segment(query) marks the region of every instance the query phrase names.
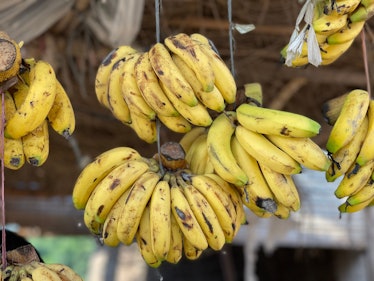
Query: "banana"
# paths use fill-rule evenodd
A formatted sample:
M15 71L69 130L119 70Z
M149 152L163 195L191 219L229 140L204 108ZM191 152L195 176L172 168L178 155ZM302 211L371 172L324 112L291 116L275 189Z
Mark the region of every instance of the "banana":
M172 53L177 55L192 69L195 74L197 79L201 83L203 91L210 92L214 89L215 79L214 73L210 64L209 57L205 55L205 54L200 47L200 44L196 44L194 40L188 35L184 33L178 33L178 34L166 37L164 43Z
M183 234L178 224L174 215L171 215L171 242L170 244L168 253L166 257L166 261L173 264L177 264L181 259L183 255Z
M349 20L352 22L366 21L370 19L374 14L374 3L371 1L367 1L367 4L366 2L364 6L362 1L362 4L356 10L349 15Z
M140 56L135 64L135 78L139 89L142 95L151 108L159 115L170 117L176 117L180 115L163 91L159 84L159 80L153 69L149 59L149 53L144 51Z
M346 93L330 99L324 102L322 106L322 114L327 124L333 126L335 123L340 113L348 93Z
M185 79L180 71L173 61L171 55L165 45L161 43L156 43L150 48L149 53L149 58L153 69L162 84L164 84L170 94L172 94L174 98L187 105L192 107L198 104L198 100L192 88ZM166 96L170 99L169 95Z
M138 229L135 236L139 250L145 262L151 267L156 268L160 266L162 262L157 258L153 252L151 238L151 234L150 225L151 225L149 204L147 205L142 212L140 220Z
M98 100L100 104L101 104L107 108L109 108L108 97L108 87L109 77L113 67L113 65L124 57L130 54L133 54L138 52L137 50L129 46L125 45L122 45L112 50L112 51L104 58L100 64L96 73L95 82L95 93Z
M163 82L159 82L161 87L181 116L182 116L192 124L196 126L201 126L206 127L212 124L212 119L207 108L203 104L198 101L194 106L190 106L183 102L174 95L171 90L166 87Z
M263 135L253 131L246 129L244 126L240 125L236 127L235 134L236 138L249 154L257 160L261 164L265 165L282 174L286 174L288 175L300 173L302 168L300 164L290 156L276 146L268 139Z
M322 13L317 19L313 20L312 25L313 28L316 34L320 34L325 35L327 36L339 31L340 29L344 28L348 18L348 14L338 15L335 13L333 13L329 15Z
M204 233L209 246L211 248L214 250L221 250L225 243L225 235L221 227L220 223L216 214L214 210L209 203L205 196L192 185L185 182L181 176L177 176L177 181L179 185L182 189L185 196L201 228Z
M277 208L273 215L278 218L281 219L288 219L291 213L291 209L290 208L283 205L282 203L278 202L277 203Z
M326 65L330 64L334 62L339 58L350 48L353 43L355 39L355 38L340 44L330 44L326 43L320 45L320 49L322 60L321 65Z
M198 248L195 246L193 244L190 240L189 241L185 235L183 237L183 249L185 257L189 260L196 260L200 257L203 252L203 250Z
M49 264L45 263L47 264L42 264L46 267L52 270L58 274L63 281L65 280L76 281L80 281L84 280L79 276L79 274L75 272L72 268L64 264L60 264L52 263L54 264Z
M360 5L361 1L359 0L338 0L340 1L333 0L329 0L324 2L324 13L327 14L333 14L340 15L349 14L351 13Z
M173 54L172 57L174 62L180 70L183 75L194 91L198 99L203 105L212 110L218 112L222 112L225 108L225 101L222 95L216 86L214 84L212 90L208 92L204 91L200 82L197 78L194 71L187 64L179 55Z
M348 196L347 200L346 198L346 203L352 206L354 206L362 203L365 202L373 200L374 194L374 181L371 179L369 179L367 183L360 189L354 193Z
M14 266L11 272L8 280L11 281L16 281L18 280L20 276L19 277L20 271L20 266Z
M124 124L131 124L131 116L129 107L124 98L122 93L123 71L123 67L126 59L126 55L125 57L114 63L111 71L109 75L107 84L108 84L107 96L106 101L107 99L107 106L115 118L120 121Z
M209 158L214 168L216 173L220 175L225 180L238 186L243 186L248 182L248 178L244 171L239 166L231 150L231 139L234 134L235 130L236 113L232 111L228 111L220 114L214 120L208 131L207 142ZM226 132L223 135L222 132Z
M125 162L133 160L140 159L141 155L134 149L130 147L116 147L99 154L94 160L84 167L77 178L73 188L72 197L73 204L76 209L80 210L84 209L88 200L90 195L97 185L100 182L116 167L120 165Z
M152 120L144 116L136 114L131 114L131 118L132 122L129 125L134 131L140 139L150 144L156 142L157 140L157 125L155 120Z
M39 265L41 266L37 266L32 272L32 279L36 281L62 281L62 280L56 272L52 270L47 267L43 266Z
M186 160L192 173L197 174L204 174L206 170L207 164L210 160L208 155L207 138L207 134L203 134L197 138L196 139L191 148L187 153L186 156Z
M150 221L151 243L153 252L157 259L161 261L165 260L168 254L171 241L171 213L170 186L167 178L164 178L157 183L152 194L149 205L150 211Z
M262 172L264 177L276 200L277 201L286 207L290 208L294 211L297 211L300 207L300 200L299 193L291 175L282 174L273 170L267 166L263 164L259 163Z
M204 134L208 131L207 130L205 127L193 127L190 131L183 135L181 139L179 140L179 144L181 145L185 152L186 153L188 152L192 144L195 140L196 138L202 134Z
M135 75L135 65L138 59L142 53L137 53L127 56L124 62L122 69L122 93L125 100L127 104L131 114L131 119L134 119L133 115L139 115L145 118L152 120L156 119L156 112L151 108L142 95L138 87L137 82Z
M374 167L374 161L371 161L363 166L359 166L354 163L346 173L344 174L343 178L336 189L334 193L337 198L341 198L349 196L353 194L357 191L361 189L368 181L373 173Z
M251 204L253 204L262 210L267 212L274 213L277 207L275 202L274 196L272 192L264 178L259 166L257 160L249 154L247 152L241 145L236 136L234 136L231 141L231 150L239 165L243 170L246 174L248 178L248 182L244 186L239 188L241 192L243 204L249 208Z
M368 125L367 134L364 140L360 149L360 151L356 159L356 163L362 166L373 159L374 159L374 124L374 100L370 100L369 106L367 114L368 121Z
M365 24L365 21L353 22L351 22L347 21L346 26L337 32L328 36L327 39L327 43L331 45L345 43L354 39L359 35L363 28Z
M248 200L245 204L246 207L254 214L258 217L263 218L267 218L272 217L274 213L277 209L277 202L276 204L274 200L275 208L273 212L269 212L264 209L257 206L253 200ZM242 197L244 196L246 195L242 195ZM244 200L243 201L244 203Z
M72 135L75 129L76 122L74 110L69 97L59 80L56 79L56 93L53 105L48 113L47 118L53 130L67 139Z
M178 184L175 175L171 175L170 183L171 191L171 207L172 213L176 220L186 240L187 240L191 243L193 247L199 250L203 250L208 247L208 243L204 233L187 200L183 192L182 188Z
M373 202L374 196L371 197L371 198L365 201L358 203L354 205L349 204L347 201L338 206L338 210L342 213L352 213L360 211L369 206Z
M327 171L331 164L331 161L325 152L310 138L291 138L282 136L272 135L265 136L273 143L278 147L289 155L304 167L312 170L323 171Z
M191 123L186 120L182 115L175 116L171 116L159 115L157 117L165 126L166 127L172 131L178 133L184 133L184 134L188 132L192 129L192 127Z
M231 243L235 236L235 233L237 233L236 216L237 216L234 205L229 196L217 182L211 178L205 175L183 175L183 178L189 183L193 185L198 191L202 193L209 203L213 209L217 216L220 223L222 229L225 235L226 242Z
M290 112L261 107L243 103L239 106L238 106L236 110L238 122L245 128L262 134L273 135L279 135L291 137L312 137L318 135L321 127L320 124L312 119L302 115Z
M20 69L21 64L22 60L22 56L20 48L21 48L19 44L18 44L5 33L1 31L1 36L0 40L1 40L3 46L7 46L9 48L2 48L4 49L8 49L7 55L6 56L3 52L3 56L7 59L2 65L8 67L5 69L1 69L0 72L0 83L1 83L11 78L16 76Z
M344 146L334 153L329 154L330 159L331 157L332 163L329 168L326 172L325 175L328 182L333 182L339 177L346 173L350 167L354 164L358 155L367 133L368 125L368 118L364 118L364 119L358 130L354 136L349 143Z
M358 89L350 91L346 98L340 113L329 135L328 139L326 143L326 148L328 152L333 153L337 152L341 148L347 144L357 133L362 123L365 118L369 105L370 101L370 97L367 91Z
M150 198L156 185L159 181L161 177L160 173L149 171L138 178L138 179L132 186L128 196L123 207L123 210L118 220L117 233L119 240L126 245L130 245L132 243L138 228L139 223L143 212L146 205L147 205Z
M5 136L4 141L4 157L3 161L5 167L9 169L16 170L20 169L24 165L25 159L23 149L22 138L14 139L6 138ZM5 120L5 124L12 116L16 111L16 106L12 96L7 90L4 94Z
M46 118L39 126L32 131L28 133L22 137L23 150L26 161L33 166L40 166L44 164L47 159L49 155L49 151L50 147L49 142L49 133L48 122Z
M233 104L236 100L236 96L237 88L236 83L231 71L226 64L218 54L212 48L209 43L209 39L203 35L199 33L195 33L190 35L191 38L199 43L201 48L206 55L209 59L211 67L212 67L215 79L215 85L222 95L224 99L228 104Z
M17 106L17 110L13 117L7 121L4 133L5 136L11 138L20 138L40 126L46 118L54 102L56 94L56 77L53 69L51 65L45 61L39 60L31 67L30 74L30 86L26 97L21 105Z

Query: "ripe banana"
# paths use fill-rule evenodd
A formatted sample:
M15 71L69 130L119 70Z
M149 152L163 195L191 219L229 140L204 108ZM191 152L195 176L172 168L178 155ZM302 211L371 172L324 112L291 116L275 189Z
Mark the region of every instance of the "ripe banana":
M147 117L141 115L135 114L131 114L131 124L128 125L134 130L134 131L140 139L150 144L156 142L157 140L157 125L155 120L152 120Z
M264 178L259 166L257 160L249 154L247 152L241 145L236 136L234 136L231 141L231 149L235 158L240 166L246 174L248 178L248 182L242 187L238 187L241 192L243 204L249 208L249 205L253 204L259 208L267 212L274 213L277 207L274 200L274 196L267 183Z
M34 130L36 128L41 125L46 118L54 102L56 94L56 77L53 69L51 65L45 61L39 60L31 67L30 74L30 86L26 97L21 105L17 106L17 110L11 119L9 119L4 130L4 136L11 138L19 138Z
M72 135L75 129L76 120L75 119L75 115L70 99L60 81L56 79L56 93L54 101L52 107L48 113L47 118L53 130L67 139Z
M176 117L180 115L163 91L159 84L159 80L157 76L154 72L151 64L149 58L149 52L145 52L140 55L135 65L135 76L137 84L142 95L151 108L159 115L170 117Z
M283 204L278 201L277 202L277 209L274 213L274 216L280 219L288 219L291 213L291 208L289 207L284 206Z
M248 181L248 177L238 165L236 160L231 151L231 139L235 131L236 112L231 111L230 111L219 114L214 120L208 131L207 142L209 158L214 168L216 173L220 175L225 180L238 186L244 186ZM222 132L226 132L223 135Z
M133 160L140 159L141 155L134 149L130 147L116 147L102 153L96 157L94 161L85 166L79 175L76 181L73 189L72 196L73 204L76 209L80 210L84 209L88 200L90 195L97 185L100 182L116 167L120 165L125 162Z
M137 50L129 46L125 45L122 45L112 50L112 51L103 59L98 68L95 79L95 93L98 100L100 104L101 104L107 108L109 108L108 97L108 87L109 77L113 67L113 65L127 55L137 53Z
M334 13L330 14L326 14L322 13L317 19L313 20L312 26L316 34L322 34L327 36L337 32L344 27L346 23L348 18L348 14L338 15Z
M321 65L328 65L334 62L339 58L350 48L354 41L354 39L352 39L348 41L340 44L337 44L331 45L327 43L323 44L320 45L320 48L322 60Z
M277 201L286 207L290 208L294 211L299 210L300 206L300 200L299 193L291 175L282 174L273 170L267 166L263 164L259 163L262 172L264 177L276 200Z
M172 116L158 115L157 117L165 126L166 127L172 131L178 133L184 133L184 134L188 132L192 129L192 124L181 115L176 116Z
M325 152L310 138L293 138L281 136L273 135L267 135L267 138L278 147L289 155L304 167L312 170L323 171L327 171L331 164L331 160L330 160Z
M149 53L149 58L153 69L159 79L165 86L174 97L187 105L192 107L197 105L198 101L193 90L181 73L178 68L173 61L168 49L161 43L156 43L150 48ZM169 94L168 96L169 100L170 98Z
M181 176L177 176L177 182L182 188L184 194L201 228L204 233L208 243L209 247L216 251L221 250L225 243L225 235L222 229L218 218L216 213L202 193L195 188L192 184L187 184Z
M245 128L262 134L275 135L279 135L291 137L311 137L315 136L319 133L321 125L317 122L305 116L290 112L255 106L244 103L239 105L236 110L238 122Z
M259 163L265 165L282 174L286 174L288 175L300 173L302 169L300 164L290 156L276 146L268 139L263 135L253 131L246 129L244 126L240 125L236 127L235 134L236 137L240 143L250 155L254 157Z
M368 92L364 90L356 89L350 92L347 96L340 113L330 133L326 144L326 148L328 152L333 153L337 152L341 148L347 144L357 133L362 123L365 118L369 105L370 99Z
M161 177L160 173L149 171L138 178L131 188L131 189L123 207L123 212L122 212L118 221L118 225L117 234L120 241L126 245L130 245L132 243L138 228L141 217L145 207L150 199L154 189Z
M360 165L361 166L365 165L368 161L370 161L374 159L374 110L374 100L370 100L369 106L367 114L368 118L368 126L367 133L360 149L360 151L356 159L356 163Z
M201 134L205 134L207 131L208 130L204 127L193 127L190 131L183 135L181 139L179 140L179 144L181 145L185 152L186 154L190 149L190 148L197 137L201 135Z
M335 123L340 113L348 93L346 93L330 99L324 102L322 106L322 114L327 124L333 126Z
M138 229L135 236L139 250L145 262L151 267L156 268L160 266L162 262L157 258L153 252L151 238L151 232L150 227L151 223L149 205L147 205L142 212L140 220Z
M352 194L346 199L346 203L347 203L352 206L354 206L368 201L372 201L374 197L374 181L371 179L369 179L367 183L359 190Z
M183 75L194 91L198 99L203 105L212 110L218 112L222 112L225 108L225 101L222 95L216 86L214 84L212 90L208 92L204 91L200 82L197 78L194 72L182 59L182 58L177 55L173 54L172 57L174 62L180 70Z
M49 268L44 266L37 266L32 272L32 278L33 280L48 281L62 281L62 280L56 272Z
M214 73L210 64L210 60L205 54L200 47L200 44L196 44L192 38L188 35L184 33L179 33L172 36L165 37L164 43L172 53L177 55L192 69L195 74L197 79L201 83L203 91L210 92L214 89L215 79Z
M171 207L172 213L176 220L182 232L184 237L193 245L193 247L199 250L204 250L208 247L208 243L204 233L200 226L198 221L193 212L190 205L187 200L183 192L182 188L178 184L175 175L171 175L170 183L171 191Z
M207 138L207 134L203 134L196 138L196 139L189 151L187 152L186 156L186 160L192 173L197 174L205 174L206 172L207 166L210 161L210 159L208 153Z
M73 269L68 266L64 264L58 264L54 263L50 264L46 263L42 265L57 273L62 280L78 281L82 281L83 280Z
M166 258L166 261L173 264L177 264L181 259L183 255L183 234L174 216L175 215L171 215L171 240L169 248L169 251Z
M236 83L231 71L226 64L218 54L212 48L209 43L209 39L202 35L203 34L195 33L190 35L191 38L199 43L201 48L206 55L209 59L211 67L212 67L215 79L215 85L222 95L224 99L228 104L233 104L236 100L236 96L237 88Z
M338 206L338 210L342 213L352 213L360 211L367 207L371 204L373 203L374 196L369 199L365 201L352 205L349 203L347 201Z
M331 45L346 43L346 42L354 40L360 33L365 25L365 21L353 22L351 22L347 21L346 26L337 32L328 36L327 39L327 43Z
M150 221L151 243L153 252L157 259L161 261L165 260L169 251L170 247L171 239L171 213L170 186L167 178L164 178L157 183L154 189L149 203L150 215Z

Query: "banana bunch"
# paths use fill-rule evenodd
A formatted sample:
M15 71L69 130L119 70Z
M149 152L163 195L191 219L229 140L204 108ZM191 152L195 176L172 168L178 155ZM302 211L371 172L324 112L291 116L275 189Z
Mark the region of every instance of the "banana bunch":
M89 231L100 238L105 245L115 247L121 243L127 245L137 242L142 257L151 267L157 267L164 261L172 263L177 263L183 255L190 259L197 259L205 249L209 248L217 251L221 249L225 243L232 242L241 225L246 222L244 207L238 190L226 182L216 174L197 175L188 170L184 158L184 151L178 143L170 142L161 146L161 152L150 158L142 157L139 152L129 147L116 147L100 154L82 170L75 183L72 197L75 208L84 210L84 222Z
M5 112L4 143L4 166L10 169L16 170L22 167L26 161L33 166L40 166L47 160L49 153L49 125L56 132L66 138L70 137L74 131L75 127L75 115L69 97L61 84L58 80L52 67L48 62L41 60L37 60L33 59L25 59L21 68L18 74L19 78L15 84L8 88L4 95Z
M312 22L308 28L312 28L314 32L306 34L302 44L300 54L292 59L287 65L293 67L300 67L310 64L311 55L316 55L312 52L320 52L321 61L320 65L328 65L332 63L342 56L350 47L356 38L364 27L365 23L374 13L374 0L323 0L316 3L313 10L313 18ZM282 60L287 60L287 55L288 43L281 51ZM315 40L320 50L311 50L311 42ZM309 36L316 38L308 38Z
M227 104L232 104L236 98L236 84L231 72L224 62L211 46L207 38L198 33L189 35L181 33L165 38L163 43L156 43L146 52L138 50L126 45L117 48L111 51L101 63L96 74L95 91L98 101L104 106L109 109L116 119L129 126L135 131L139 138L149 143L153 143L157 140L156 127L156 118L169 129L178 133L185 133L191 130L192 125L206 127L210 125L212 121L211 112L222 112Z
M186 152L186 159L192 172L196 174L215 173L226 181L239 189L244 203L248 208L261 217L267 217L273 214L281 218L287 218L291 210L296 212L300 207L300 198L292 176L301 172L302 168L306 168L321 171L327 171L331 165L331 161L324 152L311 138L319 133L320 124L307 117L294 113L261 107L262 97L252 83L245 85L245 95L253 102L240 104L234 111L225 111L216 117L209 128L195 127L181 138L180 143Z
M354 89L348 93L328 101L324 105L324 115L332 127L330 134L326 143L326 148L333 163L326 172L326 178L328 182L332 182L339 178L342 178L335 192L336 198L346 198L345 202L339 206L339 212L355 212L373 204L374 196L374 104L374 100L371 100L368 92L360 89Z
M66 265L62 264L50 264L44 263L37 261L32 261L25 264L19 264L17 263L8 265L6 268L0 271L1 276L1 280L10 281L74 281L81 281L83 280L73 269Z

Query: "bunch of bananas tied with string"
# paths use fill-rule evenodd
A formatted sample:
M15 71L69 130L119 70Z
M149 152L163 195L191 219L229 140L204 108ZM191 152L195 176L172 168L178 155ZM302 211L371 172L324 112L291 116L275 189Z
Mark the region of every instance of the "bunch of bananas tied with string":
M332 128L326 144L326 148L333 163L326 172L326 178L328 182L333 182L339 178L340 181L335 191L335 196L340 199L346 199L338 208L340 212L345 213L357 212L369 206L374 206L374 102L367 91L359 89L355 89L347 93L324 102L323 113L327 122Z
M140 51L126 45L113 49L101 63L96 74L95 90L98 101L104 106L110 110L114 117L134 130L139 138L149 143L153 143L157 140L156 123L156 118L170 130L179 133L185 133L191 130L192 126L209 126L212 121L211 113L222 112L227 104L232 104L236 97L236 84L231 72L225 63L215 51L208 38L198 33L190 34L181 33L167 37L164 41L155 44L147 51Z
M300 206L300 196L292 176L301 172L303 168L326 172L332 164L327 154L311 139L320 132L320 124L308 117L295 113L262 107L262 99L261 86L257 83L245 84L245 92L250 101L241 104L234 110L224 112L217 116L209 128L196 127L182 137L180 143L186 151L186 159L190 164L191 171L196 174L215 173L226 181L235 186L240 193L244 204L254 213L261 217L275 216L284 219L288 218L291 212L299 210Z
M314 1L313 16L312 20L304 26L305 32L300 34L303 38L291 37L290 43L285 46L281 51L281 56L287 66L294 67L299 67L307 65L312 62L315 66L322 65L328 65L334 62L344 54L351 46L355 39L363 29L365 24L374 14L374 0L321 0L319 1ZM313 61L318 56L320 60ZM309 29L314 29L311 33ZM291 50L290 47L294 50L290 53Z
M1 84L4 97L4 113L5 117L4 130L4 167L11 169L16 170L22 167L26 161L33 166L40 166L47 160L49 153L49 126L56 132L66 138L70 137L74 131L75 127L75 115L68 95L56 76L53 68L48 62L41 60L35 60L34 58L22 59L20 51L20 46L10 39L16 52L16 58L8 70L0 71Z
M196 260L207 248L216 251L221 250L225 243L232 242L240 228L246 221L244 209L239 192L215 173L199 175L193 173L189 170L182 147L176 142L167 142L161 146L161 151L151 158L145 158L137 151L129 147L117 147L104 152L84 168L76 181L72 195L75 208L84 210L84 222L89 231L99 237L104 245L114 247L120 244L129 245L135 241L143 258L150 267L158 267L162 262L177 263L184 256L191 260Z

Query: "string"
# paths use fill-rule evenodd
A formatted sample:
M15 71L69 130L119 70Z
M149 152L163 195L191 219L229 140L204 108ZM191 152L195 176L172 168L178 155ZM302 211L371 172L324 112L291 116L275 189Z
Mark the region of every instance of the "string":
M4 134L5 114L4 93L1 88L0 90L1 98L1 127L0 131L1 145L0 149L1 151L1 158L0 162L1 166L1 196L2 208L1 206L2 216L1 218L2 222L2 266L4 270L6 267L6 243L5 222L6 222L5 217L5 195L4 174Z
M367 53L366 42L365 29L363 29L361 33L362 48L363 56L363 60L364 64L366 81L367 85L367 90L369 94L370 98L371 96L371 87L369 74L369 70Z
M233 32L232 13L232 1L230 0L227 1L228 8L228 12L229 30L229 42L230 56L231 72L234 77L235 75L234 56L234 43Z

